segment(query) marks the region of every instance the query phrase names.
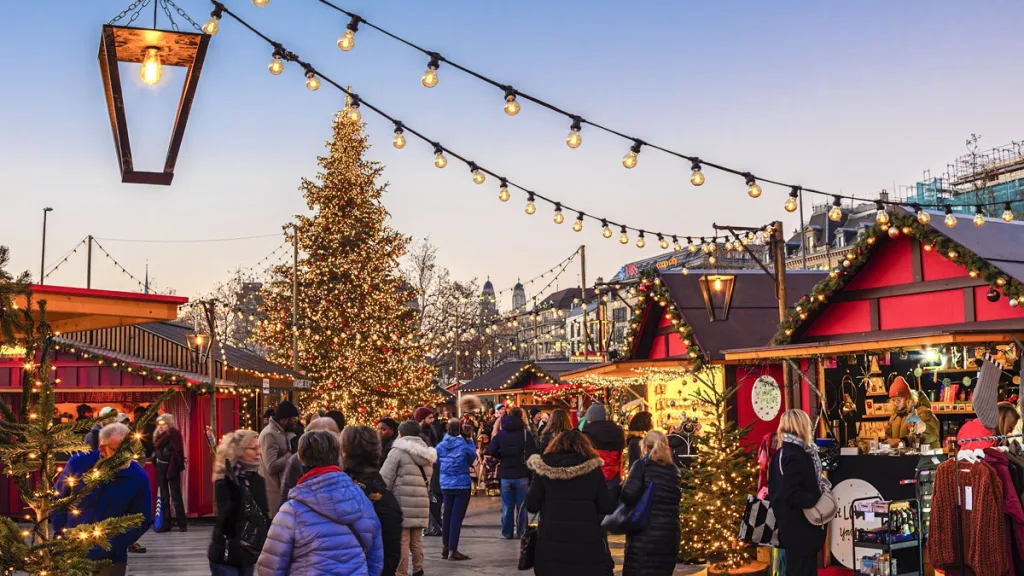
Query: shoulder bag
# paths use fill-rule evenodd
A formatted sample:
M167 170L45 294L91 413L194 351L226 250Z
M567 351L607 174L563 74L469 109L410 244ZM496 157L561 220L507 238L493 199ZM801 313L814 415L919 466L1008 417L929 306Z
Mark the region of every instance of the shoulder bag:
M242 505L241 516L243 521L241 530L238 535L239 542L244 548L258 556L261 552L269 530L269 522L266 514L257 504L252 494L248 480L242 477L238 478L241 492Z
M737 538L742 542L758 546L778 547L780 545L775 515L768 498L761 499L748 494L746 507L741 520ZM771 468L769 463L768 473L771 474ZM780 474L781 472L781 453L780 456Z
M637 502L631 506L620 502L613 513L604 517L602 527L609 532L615 534L629 534L641 531L649 525L651 504L656 483L646 481L644 491ZM645 471L647 456L637 461L637 465L641 466L641 483L646 479ZM627 478L627 483L631 479Z
M821 494L815 505L810 508L803 509L803 512L808 522L815 526L822 526L829 523L838 513L838 504L836 500L829 490L821 488ZM780 474L783 474L782 467L781 456L780 454L779 464Z
M529 570L533 568L535 564L535 554L538 534L537 521L537 516L535 513L530 519L521 539L520 544L520 553L518 563L518 570Z

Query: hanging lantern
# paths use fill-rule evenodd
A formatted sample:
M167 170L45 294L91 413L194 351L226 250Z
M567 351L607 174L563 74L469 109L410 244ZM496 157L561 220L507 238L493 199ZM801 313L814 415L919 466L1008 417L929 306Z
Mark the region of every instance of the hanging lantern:
M121 175L123 183L170 185L183 136L210 39L208 34L107 25L103 25L98 57ZM188 68L167 152L163 172L135 171L129 138L120 73L118 67L119 62L142 64L141 78L146 84L155 85L159 83L164 65Z
M705 275L698 279L709 317L712 322L728 320L729 311L734 290L736 277L732 275Z

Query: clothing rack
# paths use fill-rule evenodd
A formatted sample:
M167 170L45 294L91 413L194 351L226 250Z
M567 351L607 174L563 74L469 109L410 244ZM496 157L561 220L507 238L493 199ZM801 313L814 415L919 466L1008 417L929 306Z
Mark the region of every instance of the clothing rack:
M957 531L959 543L960 570L962 574L966 573L965 568L964 542L962 520L963 507L959 468L955 474L957 497ZM1005 435L993 435L980 437L960 439L955 439L954 443L959 445L974 442L980 442L991 441L998 442L1005 439L1024 437L1024 434L1009 434ZM954 465L956 465L956 454L954 454Z

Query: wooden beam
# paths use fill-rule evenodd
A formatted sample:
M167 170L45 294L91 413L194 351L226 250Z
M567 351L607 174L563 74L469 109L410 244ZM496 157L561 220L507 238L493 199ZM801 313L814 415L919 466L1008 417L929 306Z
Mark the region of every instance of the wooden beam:
M846 354L867 352L881 349L896 348L915 349L940 345L965 345L995 343L1011 343L1015 336L1019 338L1024 337L1024 332L1013 333L1009 332L992 332L994 333L944 334L875 340L860 342L818 343L780 347L769 347L749 350L725 351L725 364L743 363L752 360L763 360L820 356L833 356Z
M887 297L926 293L988 285L983 280L967 277L945 279L911 283L877 288L858 290L845 290L834 296L832 300L838 302L867 300Z
M871 299L869 302L869 308L870 330L873 331L880 331L880 322L879 299Z
M911 259L911 266L913 282L917 284L924 282L921 249L921 242L915 237L910 237Z
M963 289L964 305L964 322L976 322L975 297L974 288L968 287Z

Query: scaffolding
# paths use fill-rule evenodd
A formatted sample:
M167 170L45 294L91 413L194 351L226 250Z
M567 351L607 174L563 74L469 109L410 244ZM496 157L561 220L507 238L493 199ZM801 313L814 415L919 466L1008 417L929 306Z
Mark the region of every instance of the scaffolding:
M947 164L946 174L941 177L932 177L929 171L925 172L922 180L916 183L913 196L915 201L924 204L935 204L952 203L954 212L971 214L975 212L974 204L990 204L982 209L986 216L999 217L1004 209L1003 203L1009 202L1013 211L1019 214L1024 211L1024 141L1017 141L985 151L977 151L977 136L973 136L968 142L969 152L957 158L954 162Z

